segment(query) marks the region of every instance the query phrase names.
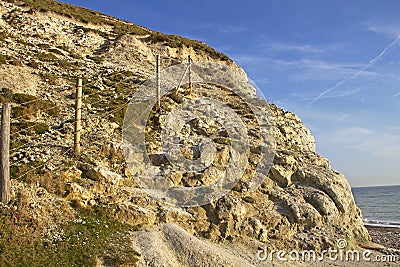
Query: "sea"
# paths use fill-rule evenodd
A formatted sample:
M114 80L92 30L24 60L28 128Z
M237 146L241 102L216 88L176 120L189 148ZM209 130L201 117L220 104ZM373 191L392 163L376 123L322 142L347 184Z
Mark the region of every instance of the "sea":
M400 185L396 185L394 186L387 186L365 187L353 187L352 189L356 204L361 208L364 220L364 224L374 226L389 227L400 228Z

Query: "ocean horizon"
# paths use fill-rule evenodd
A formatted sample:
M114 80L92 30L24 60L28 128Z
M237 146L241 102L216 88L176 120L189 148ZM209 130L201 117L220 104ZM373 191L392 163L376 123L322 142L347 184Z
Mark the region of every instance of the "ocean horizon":
M381 227L389 227L400 228L400 185L392 185L388 186L381 186L359 187L353 187L352 190L356 204L360 207L365 225Z

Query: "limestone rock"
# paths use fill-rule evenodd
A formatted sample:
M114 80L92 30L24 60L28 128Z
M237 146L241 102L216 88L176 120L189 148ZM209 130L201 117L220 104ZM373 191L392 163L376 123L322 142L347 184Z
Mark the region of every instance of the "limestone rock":
M124 223L128 224L132 226L143 227L153 225L156 221L156 213L148 209L129 203L121 203L116 205L113 209L114 216L119 220Z
M73 182L68 184L67 191L68 193L65 200L73 202L77 205L80 206L94 205L96 203L92 200L94 199L94 195L90 191L79 185Z
M37 87L40 81L40 77L36 74L32 72L31 68L25 66L21 66L5 65L1 64L0 67L0 80L3 88L8 88L13 89L14 93L21 93L33 95L37 95Z
M273 176L275 181L283 187L285 187L291 184L291 177L293 173L293 171L292 170L288 170L283 167L279 165L274 165L276 166L272 166L270 172L271 170L272 176Z
M290 112L285 111L271 104L271 109L274 115L274 119L277 131L275 135L276 137L277 145L280 147L291 150L308 151L315 152L315 140L308 129L304 126L298 116Z
M120 184L124 181L121 175L111 171L108 169L104 167L96 167L89 170L86 175L89 178L93 180L98 181L103 183L115 185Z
M80 178L82 174L82 171L76 168L77 167L73 167L63 172L63 174L65 177L67 181L74 181Z

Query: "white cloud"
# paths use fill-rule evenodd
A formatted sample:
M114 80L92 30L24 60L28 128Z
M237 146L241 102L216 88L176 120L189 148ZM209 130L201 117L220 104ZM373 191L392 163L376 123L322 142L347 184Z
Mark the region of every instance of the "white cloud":
M341 44L335 44L322 46L318 46L309 44L296 43L280 42L268 42L270 41L263 43L257 49L261 49L268 54L271 54L283 52L290 52L309 53L319 54L318 53L330 52L341 49L344 46Z
M233 55L231 54L230 56L233 60L238 62L239 63L261 63L269 60L268 58L259 56L254 54L243 54Z
M245 31L248 29L245 27L240 26L236 26L226 25L228 26L223 26L219 28L219 31L224 33L235 34L237 34Z
M326 80L342 78L358 73L358 76L368 77L372 77L376 78L382 76L379 73L367 70L360 70L363 65L355 63L333 63L320 60L311 60L307 59L299 60L289 60L277 59L266 56L250 55L243 54L239 55L230 55L238 64L251 64L254 66L258 66L261 68L287 72L287 77L296 80Z
M400 23L382 24L370 22L365 24L367 28L367 30L375 33L382 34L392 37L396 37L400 35Z
M324 49L318 48L310 45L300 44L277 43L276 43L271 43L273 44L270 44L263 46L266 50L271 51L293 51L306 52L319 53L324 52Z
M361 127L350 127L328 132L326 132L319 136L319 141L324 143L325 146L342 146L350 148L356 152L357 150L361 153L370 153L381 158L387 158L391 159L396 158L400 159L400 134L390 130L390 129L379 131Z

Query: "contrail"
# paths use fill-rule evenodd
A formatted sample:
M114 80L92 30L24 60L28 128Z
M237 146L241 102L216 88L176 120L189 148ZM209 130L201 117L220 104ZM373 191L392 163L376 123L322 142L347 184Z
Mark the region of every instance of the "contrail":
M341 121L349 116L350 115L346 114L342 116L334 121L333 123L337 123L337 122Z
M370 67L377 61L383 57L389 49L397 43L400 39L400 34L398 37L387 46L375 57L370 60L369 61L365 66L360 69L354 74L350 77L340 81L331 87L321 93L313 99L310 101L308 105L310 105L319 100L325 95L336 88L345 83L355 78L361 74L364 71Z

